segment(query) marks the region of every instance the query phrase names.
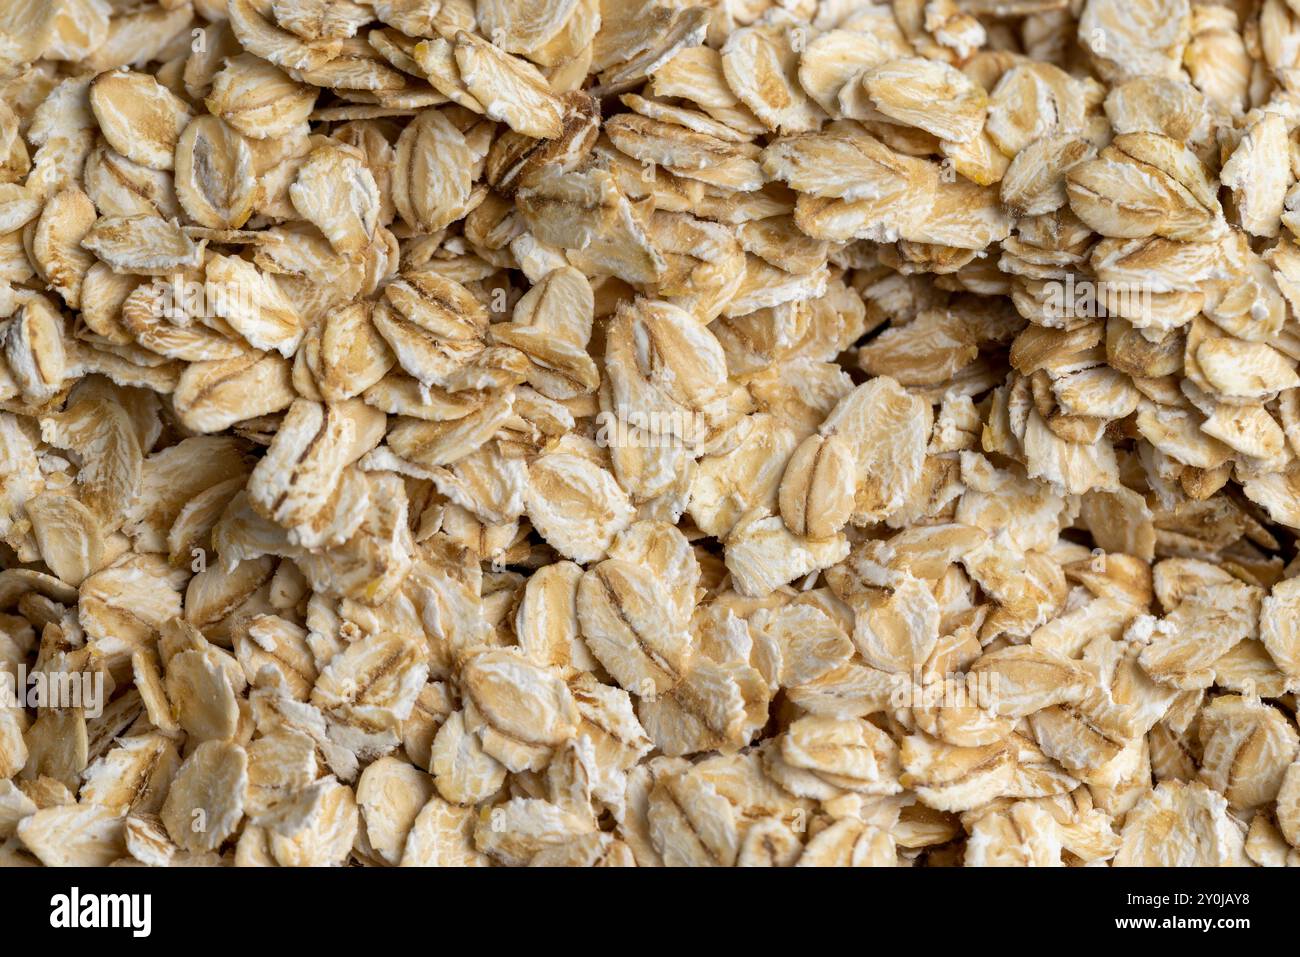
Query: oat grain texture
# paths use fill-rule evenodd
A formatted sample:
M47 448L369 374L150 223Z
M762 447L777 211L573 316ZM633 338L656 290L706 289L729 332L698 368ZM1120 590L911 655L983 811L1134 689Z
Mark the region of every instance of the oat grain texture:
M547 866L1300 865L1300 561L1300 2L1151 0L0 0L0 676L0 865Z

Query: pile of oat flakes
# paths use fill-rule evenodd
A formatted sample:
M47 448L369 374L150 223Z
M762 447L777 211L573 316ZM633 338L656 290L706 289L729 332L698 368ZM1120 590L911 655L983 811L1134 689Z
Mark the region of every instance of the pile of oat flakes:
M0 707L0 864L481 865L1300 864L1300 561L1300 3L1295 0L478 0L0 0L0 672L102 680L102 699Z

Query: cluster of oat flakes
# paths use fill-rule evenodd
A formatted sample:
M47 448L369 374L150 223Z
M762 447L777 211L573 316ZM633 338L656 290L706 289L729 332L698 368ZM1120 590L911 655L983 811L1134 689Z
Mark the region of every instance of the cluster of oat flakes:
M1292 556L1300 507L1300 4L1292 0L708 0L0 0L0 672L102 678L104 701L0 708L0 864L1294 864L1300 862L1300 567ZM926 693L955 686L984 692L974 700Z

